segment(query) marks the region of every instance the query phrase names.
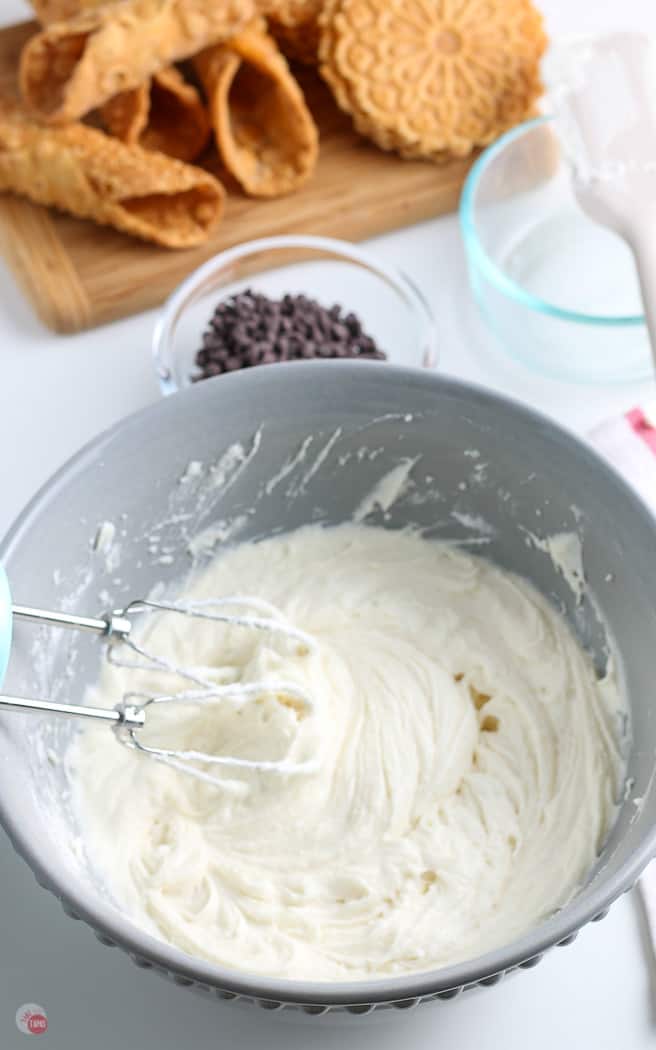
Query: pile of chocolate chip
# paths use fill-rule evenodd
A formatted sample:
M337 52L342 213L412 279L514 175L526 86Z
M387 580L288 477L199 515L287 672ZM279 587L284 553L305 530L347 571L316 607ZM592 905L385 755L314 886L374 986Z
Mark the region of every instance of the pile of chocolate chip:
M344 314L339 304L328 308L303 295L286 295L280 300L274 300L249 289L220 303L216 309L202 338L202 346L195 358L197 370L191 377L195 381L252 366L295 360L327 358L349 358L385 360L387 355L379 349L374 341L363 329L360 320L352 313Z

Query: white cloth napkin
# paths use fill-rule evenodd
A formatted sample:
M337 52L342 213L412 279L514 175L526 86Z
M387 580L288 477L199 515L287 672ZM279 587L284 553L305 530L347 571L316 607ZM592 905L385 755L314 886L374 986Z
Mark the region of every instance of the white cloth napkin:
M632 485L656 515L656 401L636 407L619 417L606 421L595 428L589 435L592 443ZM638 883L649 933L652 951L656 960L656 862L652 862L645 870Z
M604 422L593 429L589 435L592 443L601 452L638 492L656 514L656 401L634 408L625 414Z

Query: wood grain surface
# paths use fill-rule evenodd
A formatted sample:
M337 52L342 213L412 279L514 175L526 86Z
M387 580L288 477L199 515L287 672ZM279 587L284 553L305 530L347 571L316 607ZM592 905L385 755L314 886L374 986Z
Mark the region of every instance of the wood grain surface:
M320 159L315 175L305 188L291 196L271 201L250 200L228 181L229 197L225 218L205 246L183 251L172 251L148 245L114 231L50 211L9 194L0 195L0 248L41 320L59 332L72 332L104 323L159 305L188 273L217 252L253 238L292 233L303 233L337 237L355 241L454 210L470 162L456 160L444 166L404 160L382 152L356 135L313 70L305 70L299 75L321 133ZM16 67L20 48L36 27L31 22L0 30L0 91L15 91Z

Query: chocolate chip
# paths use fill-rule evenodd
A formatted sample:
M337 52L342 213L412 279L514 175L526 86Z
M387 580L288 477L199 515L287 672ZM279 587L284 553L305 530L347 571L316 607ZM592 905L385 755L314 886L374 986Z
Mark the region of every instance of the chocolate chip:
M345 342L348 340L349 333L348 329L344 324L336 323L331 326L330 333L334 341Z
M345 315L337 303L328 308L305 295L286 294L279 300L270 299L260 293L248 289L218 305L202 338L195 360L198 371L192 374L193 381L246 367L298 359L310 360L316 358L361 358L383 360L387 357L377 346L374 340L364 332L359 318L351 312Z

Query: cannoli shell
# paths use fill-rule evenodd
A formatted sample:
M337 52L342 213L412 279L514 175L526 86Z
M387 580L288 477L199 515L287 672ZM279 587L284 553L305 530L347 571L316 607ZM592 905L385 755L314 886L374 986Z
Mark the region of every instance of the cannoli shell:
M315 166L318 153L318 132L299 86L275 42L260 25L253 25L226 44L206 49L193 60L209 101L211 120L222 162L249 195L260 197L274 197L294 191L308 179Z
M266 9L269 30L276 40L284 54L290 59L313 65L317 65L320 31L319 20L324 0L267 0Z
M187 82L174 66L169 66L154 75L139 86L117 94L102 107L102 121L107 131L129 144L137 144L149 149L155 149L189 163L199 156L206 144L211 132L209 118L199 94L193 86ZM105 0L31 0L36 14L42 25L78 16L81 12L99 8Z
M225 194L222 185L208 173L169 157L134 146L129 146L93 128L77 123L55 128L37 123L12 104L0 102L0 190L14 191L40 204L55 207L79 217L86 218L169 248L187 248L203 242L222 215Z
M175 67L169 67L153 75L149 81L129 91L121 93L103 105L101 113L103 123L108 132L129 144L137 144L146 149L156 150L190 163L198 157L206 145L211 132L209 117L198 91L188 83Z
M82 11L102 6L103 0L31 0L31 4L39 21L44 25L72 18Z
M21 54L19 74L21 93L28 108L41 118L57 124L77 120L121 92L138 87L155 73L176 61L185 59L212 44L226 40L244 27L255 15L255 0L118 0L70 19L49 24L28 41Z

